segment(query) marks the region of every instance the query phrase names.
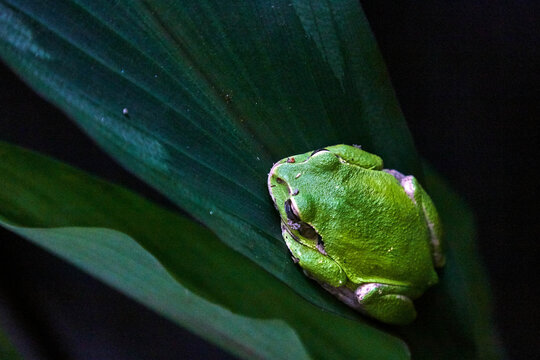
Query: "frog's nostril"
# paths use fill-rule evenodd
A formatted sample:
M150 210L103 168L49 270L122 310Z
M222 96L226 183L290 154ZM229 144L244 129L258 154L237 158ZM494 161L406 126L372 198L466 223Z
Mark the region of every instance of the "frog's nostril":
M276 177L276 182L279 184L284 184L285 182L284 180L278 177Z

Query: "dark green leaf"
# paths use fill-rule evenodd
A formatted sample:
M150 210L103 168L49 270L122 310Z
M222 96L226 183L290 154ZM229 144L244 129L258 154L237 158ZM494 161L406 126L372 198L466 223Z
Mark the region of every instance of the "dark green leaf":
M408 349L402 341L363 322L349 320L322 310L308 303L287 286L243 256L226 246L204 227L154 205L124 189L104 182L65 165L30 152L0 142L0 224L67 260L175 322L245 358L316 358L320 359L367 358L371 359L408 358Z
M259 264L311 302L339 314L355 317L301 274L291 262L279 235L279 221L266 193L265 176L272 163L283 157L336 143L356 143L384 158L387 166L421 177L421 168L364 15L356 1L231 1L121 2L93 1L32 2L19 0L0 0L0 54L30 84L73 117L77 123L127 168L145 180L212 229L226 243ZM439 285L418 300L419 320L400 331L419 358L496 357L493 336L489 321L489 303L484 276L474 246L474 234L470 213L445 185L429 175L427 185L441 213L446 232L448 262ZM196 271L176 263L172 252L159 252L158 244L142 244L188 288L242 314L251 315L250 311L271 311L257 303L242 304L236 291L215 292L209 285L196 291L196 285L218 273L214 270L195 281L180 274L210 270L210 264ZM290 324L305 342L301 330ZM211 251L220 252L217 241ZM99 221L79 226L98 226ZM128 230L119 230L137 240ZM346 322L336 328L347 328Z
M185 0L181 1L120 1L90 0L45 2L39 1L1 0L0 8L0 55L36 89L63 109L99 143L127 168L152 185L213 230L226 243L262 266L312 302L327 309L345 314L344 308L328 301L326 295L293 267L279 233L279 221L266 191L266 175L273 162L283 157L338 143L360 144L383 157L388 166L421 176L414 148L368 24L357 1L264 0L250 1Z
M10 340L8 336L0 325L0 355L0 359L5 360L22 360L23 358L14 346ZM0 321L1 326L2 324Z
M400 329L400 333L409 345L416 359L497 359L502 358L503 351L493 327L491 313L492 306L488 280L481 263L475 241L475 229L474 218L469 208L457 194L429 167L424 168L426 188L436 205L444 225L446 265L442 270L439 284L431 289L415 302L419 310L419 317L413 324Z

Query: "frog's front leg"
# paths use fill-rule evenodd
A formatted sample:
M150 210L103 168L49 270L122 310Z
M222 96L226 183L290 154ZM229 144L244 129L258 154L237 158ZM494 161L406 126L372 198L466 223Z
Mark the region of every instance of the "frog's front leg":
M365 283L358 287L355 292L361 311L383 322L400 325L404 325L413 321L416 317L416 312L412 300L420 296L422 292L414 288L403 286L378 283Z
M359 146L350 146L341 144L328 147L325 149L331 152L338 157L349 164L355 165L366 169L377 170L382 170L383 166L383 161L379 156L367 152L362 150Z
M294 238L289 232L286 226L282 224L282 235L294 259L305 271L309 276L322 283L327 284L333 287L339 287L344 285L347 281L347 276L341 267L333 260L319 251L301 243Z

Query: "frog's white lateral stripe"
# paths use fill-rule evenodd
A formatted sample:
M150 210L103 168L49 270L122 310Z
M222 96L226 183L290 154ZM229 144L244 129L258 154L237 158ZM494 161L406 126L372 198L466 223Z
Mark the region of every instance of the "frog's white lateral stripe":
M336 288L324 283L319 281L308 274L308 278L309 277L315 280L327 291L335 296L341 301L347 305L353 308L363 312L364 310L361 305L357 300L356 296L351 290L346 287L342 286Z
M400 183L403 188L408 196L413 202L415 204L416 204L416 200L414 196L416 191L416 187L414 183L414 178L412 175L408 175L403 178Z
M282 165L278 162L274 164L270 171L268 175L267 182L267 186L271 197L275 207L276 207L277 210L276 200L272 190L273 185L272 184L272 177L275 173L276 168L280 165Z
M430 233L430 240L432 247L432 251L434 263L436 267L440 267L444 266L445 262L445 258L441 251L441 242L435 231L435 226L433 222L429 221L426 208L423 205L422 209L425 217L427 221L428 228Z
M397 179L407 195L412 200L414 204L416 204L416 200L414 196L416 192L416 187L414 183L414 176L410 175L405 175L398 171L393 169L383 169L381 170L393 176Z
M394 169L383 169L382 171L387 173L391 175L396 178L400 183L401 181L406 175L405 175L398 171Z
M375 290L377 290L380 285L381 284L373 283L368 283L357 288L356 293L356 294L358 301L362 301L368 294Z

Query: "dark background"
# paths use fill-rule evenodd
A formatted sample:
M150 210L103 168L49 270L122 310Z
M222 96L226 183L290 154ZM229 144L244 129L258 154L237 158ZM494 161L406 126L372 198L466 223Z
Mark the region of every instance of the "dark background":
M509 358L516 359L536 358L539 352L540 320L538 306L538 224L536 155L539 133L536 121L539 117L538 74L539 6L534 1L434 1L426 2L373 0L362 2L388 66L392 80L418 149L468 202L477 215L479 250L489 273L494 299L496 325ZM25 241L0 229L0 317L9 324L18 344L23 347L29 359L194 359L229 358L224 353ZM140 191L152 199L167 205L167 201L120 168L102 152L59 111L37 96L3 66L0 71L0 139L44 152L113 181Z

